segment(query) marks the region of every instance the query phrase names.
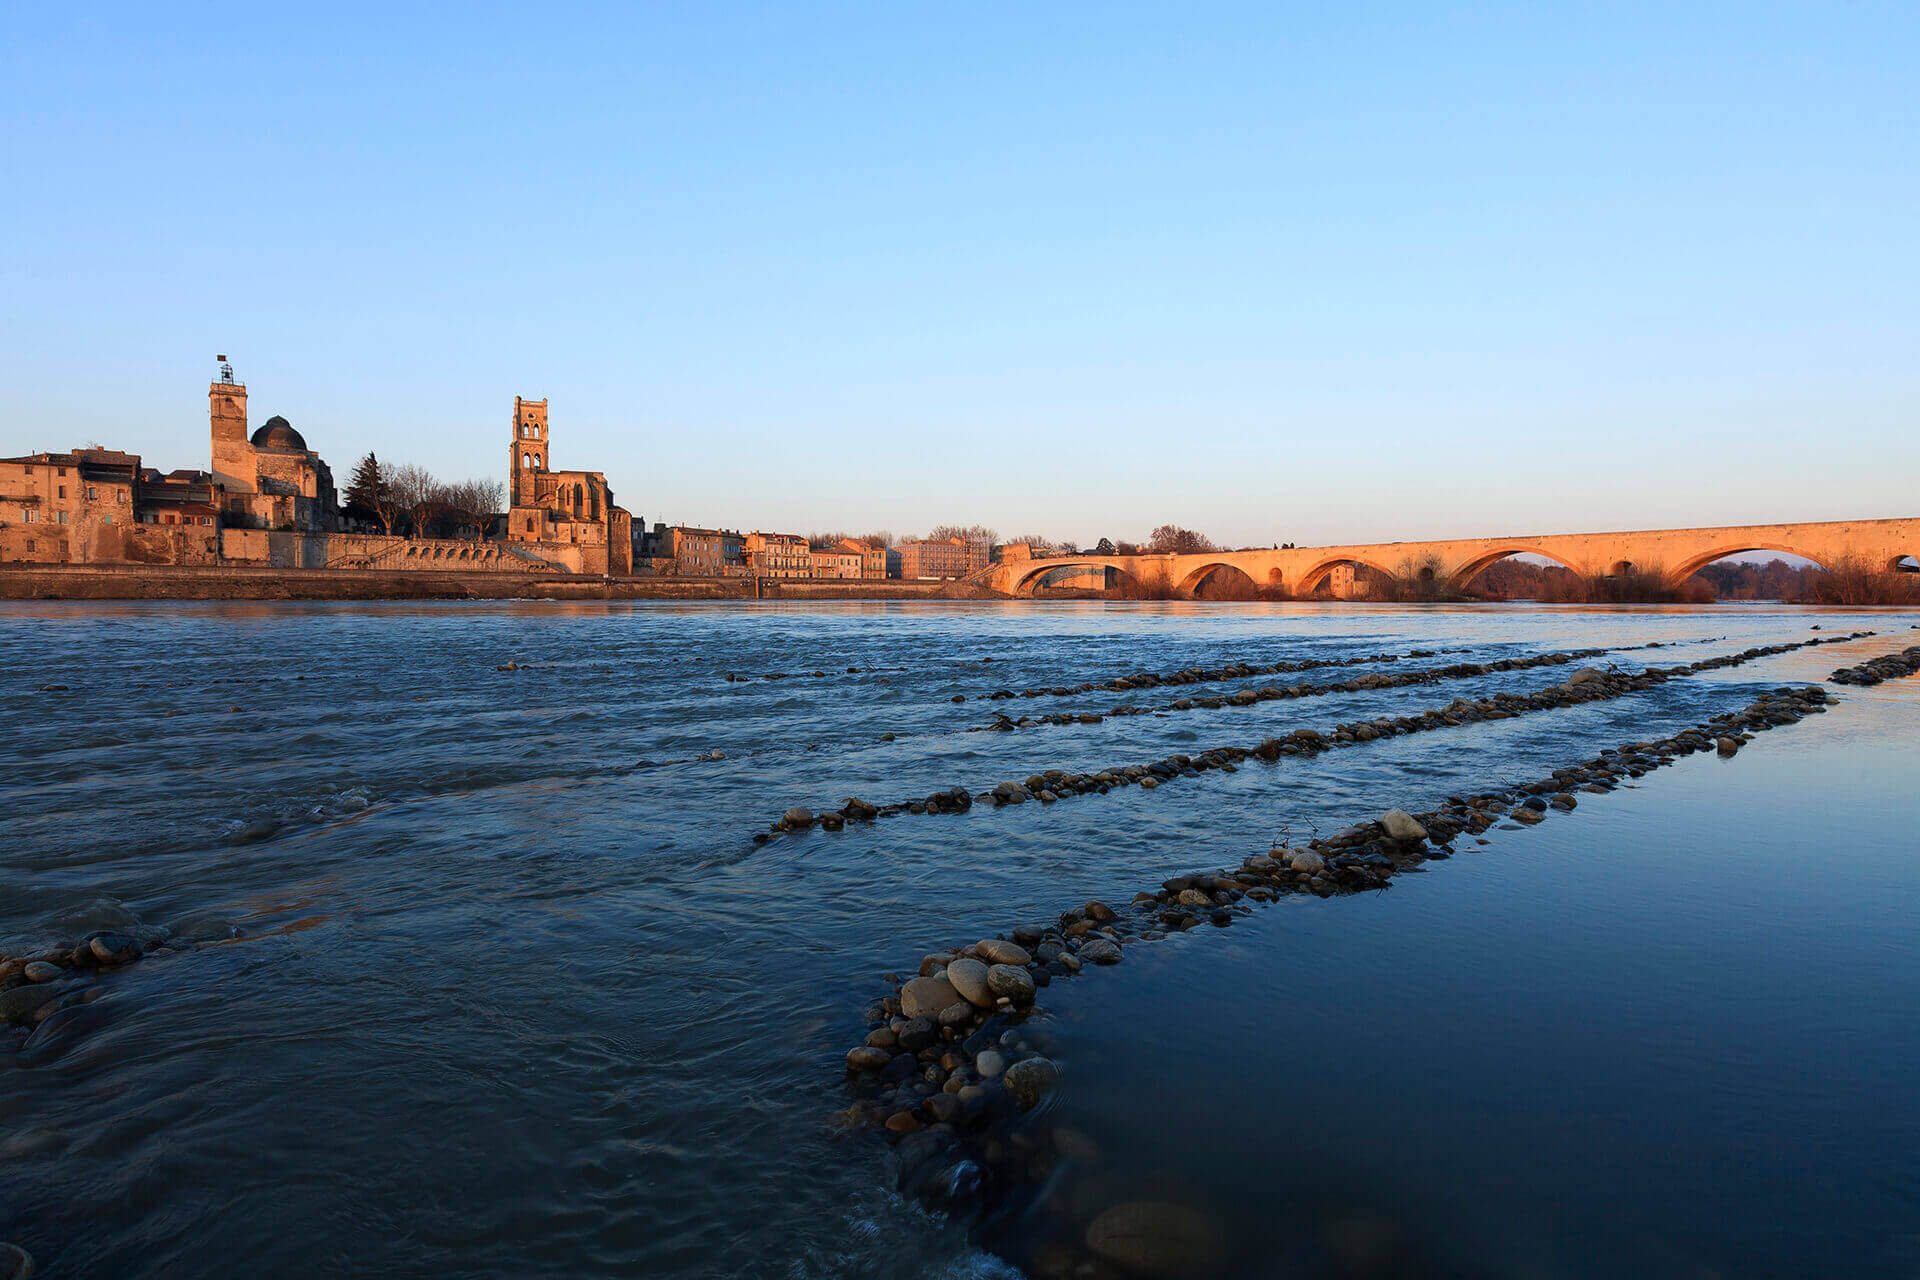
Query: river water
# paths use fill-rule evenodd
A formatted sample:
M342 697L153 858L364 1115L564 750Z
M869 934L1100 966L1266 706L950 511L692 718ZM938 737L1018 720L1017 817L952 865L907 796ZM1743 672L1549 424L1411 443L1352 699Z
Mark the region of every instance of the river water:
M1193 1206L1218 1228L1225 1275L1920 1275L1920 680L1844 690L1834 711L1761 737L1731 760L1695 756L1528 831L1500 831L1378 894L1291 900L1129 952L1126 964L1041 992L1063 1075L1053 1112L1082 1138L1046 1197L976 1233L899 1199L878 1137L834 1131L866 1005L924 954L1266 850L1273 841L1524 779L1913 642L1913 612L1154 604L567 605L544 603L0 605L1 953L21 954L133 916L192 940L98 979L96 1000L0 1035L0 1231L54 1276L316 1275L1009 1276L1112 1202L1147 1197ZM1052 766L1083 770L1558 682L1565 668L1007 733L970 732L993 717L1169 700L1192 689L981 702L986 694L1193 666L1462 649L1362 671L1659 641L1687 646L1602 660L1681 662L1807 636L1812 627L1880 632L1594 703L1104 795L751 839L784 810L986 787Z

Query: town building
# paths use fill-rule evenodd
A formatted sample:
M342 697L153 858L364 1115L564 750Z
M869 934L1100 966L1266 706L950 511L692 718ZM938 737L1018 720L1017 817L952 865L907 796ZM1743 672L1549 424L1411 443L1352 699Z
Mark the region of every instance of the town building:
M808 540L802 535L753 531L746 536L744 548L750 570L756 577L782 579L802 579L814 576Z
M516 397L510 446L509 503L506 539L511 544L520 544L530 556L559 563L576 573L629 574L633 566L633 524L631 514L614 503L613 495L602 472L551 470L547 401Z
M43 453L0 460L0 561L48 564L130 563L134 564L213 563L219 560L220 511L207 473L176 473L168 478L141 466L139 456L106 449L84 448L62 453Z
M860 544L863 560L861 576L866 579L883 579L899 576L898 553L884 546L875 546Z
M656 523L646 550L657 572L682 576L724 576L745 574L744 535L738 532L691 526L671 526Z
M908 539L899 543L900 575L903 579L957 579L987 568L989 564L989 549L978 542L956 537L947 539Z
M810 549L811 575L817 579L861 579L864 575L865 548L860 544L844 539L828 547Z

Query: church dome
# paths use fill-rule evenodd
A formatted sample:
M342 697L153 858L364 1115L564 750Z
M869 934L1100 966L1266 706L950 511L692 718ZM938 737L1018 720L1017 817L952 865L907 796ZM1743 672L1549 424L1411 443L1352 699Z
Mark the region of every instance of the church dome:
M283 416L275 415L267 420L251 437L251 443L256 447L307 451L307 445L303 438Z

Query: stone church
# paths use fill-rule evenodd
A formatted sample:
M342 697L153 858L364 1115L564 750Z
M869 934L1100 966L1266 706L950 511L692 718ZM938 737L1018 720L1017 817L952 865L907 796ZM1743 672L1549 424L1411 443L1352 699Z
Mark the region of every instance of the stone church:
M230 527L318 533L331 532L337 528L338 503L331 469L283 416L273 416L248 436L247 387L233 380L230 367L223 365L221 378L209 388L213 481L220 489L223 520Z
M542 558L565 562L574 572L625 574L632 573L632 519L630 513L616 505L603 473L550 469L548 401L516 398L510 452L510 507L506 535L509 543L534 544L527 549Z

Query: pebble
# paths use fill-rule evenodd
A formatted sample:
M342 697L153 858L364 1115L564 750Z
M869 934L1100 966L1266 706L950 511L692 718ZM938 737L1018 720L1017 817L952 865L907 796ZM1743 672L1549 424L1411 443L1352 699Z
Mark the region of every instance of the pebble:
M257 819L242 826L233 836L234 843L252 843L269 839L279 832L281 825L276 819Z
M1006 1070L1006 1060L1004 1055L996 1050L984 1050L974 1060L974 1068L983 1079L996 1079Z
M126 964L141 957L143 951L140 942L128 936L112 933L96 934L90 941L89 947L93 956L105 964Z
M846 1060L848 1068L855 1071L877 1071L887 1066L893 1057L885 1048L863 1045L850 1050Z
M810 810L802 807L797 807L788 809L783 815L782 822L789 827L798 828L810 827L815 820L814 815Z
M0 1242L0 1280L30 1280L36 1273L34 1259L23 1248L8 1243Z
M1108 939L1096 938L1082 945L1077 954L1080 960L1102 965L1117 964L1121 958L1121 950L1118 945Z
M45 961L32 961L25 965L21 973L28 981L34 983L44 983L57 980L65 976L67 971L59 966Z
M964 1000L960 1000L942 1010L938 1017L939 1023L944 1027L960 1027L971 1021L975 1015L975 1006Z

